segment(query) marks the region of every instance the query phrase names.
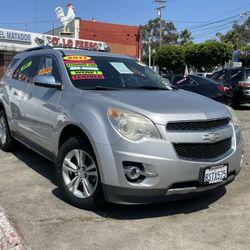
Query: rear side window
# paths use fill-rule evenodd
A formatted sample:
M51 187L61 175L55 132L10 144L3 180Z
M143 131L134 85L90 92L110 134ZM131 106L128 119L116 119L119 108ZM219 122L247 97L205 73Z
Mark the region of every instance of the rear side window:
M197 85L197 84L192 78L188 77L180 76L176 76L173 82L173 85L180 86L184 86Z
M211 76L212 81L213 80L218 81L222 81L226 79L226 71L224 70L216 72Z
M39 63L39 61L40 57L36 56L32 56L34 57L29 57L24 60L18 67L15 71L13 75L13 79L23 81L29 82L33 82L34 76L36 75Z
M216 82L210 79L200 76L192 76L193 80L194 80L200 85L207 85L216 84Z
M235 69L231 71L231 74L230 79L234 81L238 81L242 80L242 69Z

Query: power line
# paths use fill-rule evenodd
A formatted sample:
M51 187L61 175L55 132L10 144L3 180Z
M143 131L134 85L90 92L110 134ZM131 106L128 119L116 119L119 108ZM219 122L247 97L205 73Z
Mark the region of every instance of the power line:
M233 25L234 23L239 21L242 19L237 19L239 20L235 20L228 23L224 24L218 26L210 27L211 28L204 31L193 36L193 38L196 38L204 35L208 35L216 32L216 33L227 28L228 28L232 27L232 23Z
M216 24L222 23L230 20L231 19L235 19L235 18L240 16L240 14L232 16L226 18L217 20L210 22L208 22L203 24L192 26L188 26L190 27L186 26L185 28L187 28L191 31L198 30L211 25Z

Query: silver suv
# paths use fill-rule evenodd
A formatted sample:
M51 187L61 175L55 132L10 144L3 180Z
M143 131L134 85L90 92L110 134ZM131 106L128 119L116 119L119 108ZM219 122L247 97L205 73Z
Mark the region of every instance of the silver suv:
M57 180L63 194L73 205L86 209L92 209L106 201L125 204L137 204L166 201L191 194L209 190L225 185L232 181L241 169L243 160L243 141L237 118L232 109L202 96L175 88L169 84L168 80L161 77L139 61L131 57L102 52L56 49L41 47L17 54L0 84L0 148L5 151L11 150L17 140L55 163Z

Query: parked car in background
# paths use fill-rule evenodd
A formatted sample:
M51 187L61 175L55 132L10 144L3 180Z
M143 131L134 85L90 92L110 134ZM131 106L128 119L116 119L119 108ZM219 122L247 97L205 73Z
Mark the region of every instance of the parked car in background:
M178 88L197 93L203 95L212 99L216 101L218 101L230 106L232 101L232 96L231 92L229 88L220 83L218 84L214 81L204 77L196 75L190 75L186 76L180 75L166 75L162 77L169 79L170 83Z
M212 74L211 72L199 72L195 73L195 75L202 76L208 78L210 78Z
M246 103L250 103L250 66L249 68L245 67L242 67L238 68L229 68L218 71L214 73L211 77L211 79L217 82L222 84L227 87L231 90L233 96L232 101L234 106L238 106L238 105Z

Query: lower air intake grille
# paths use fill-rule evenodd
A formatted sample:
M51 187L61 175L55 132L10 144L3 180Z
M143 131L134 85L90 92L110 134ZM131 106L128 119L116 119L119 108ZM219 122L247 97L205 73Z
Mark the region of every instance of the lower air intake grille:
M180 158L190 160L196 160L194 161L202 160L200 161L208 160L208 161L219 157L227 153L231 148L231 138L228 138L228 139L214 143L175 143L173 144L177 154Z

